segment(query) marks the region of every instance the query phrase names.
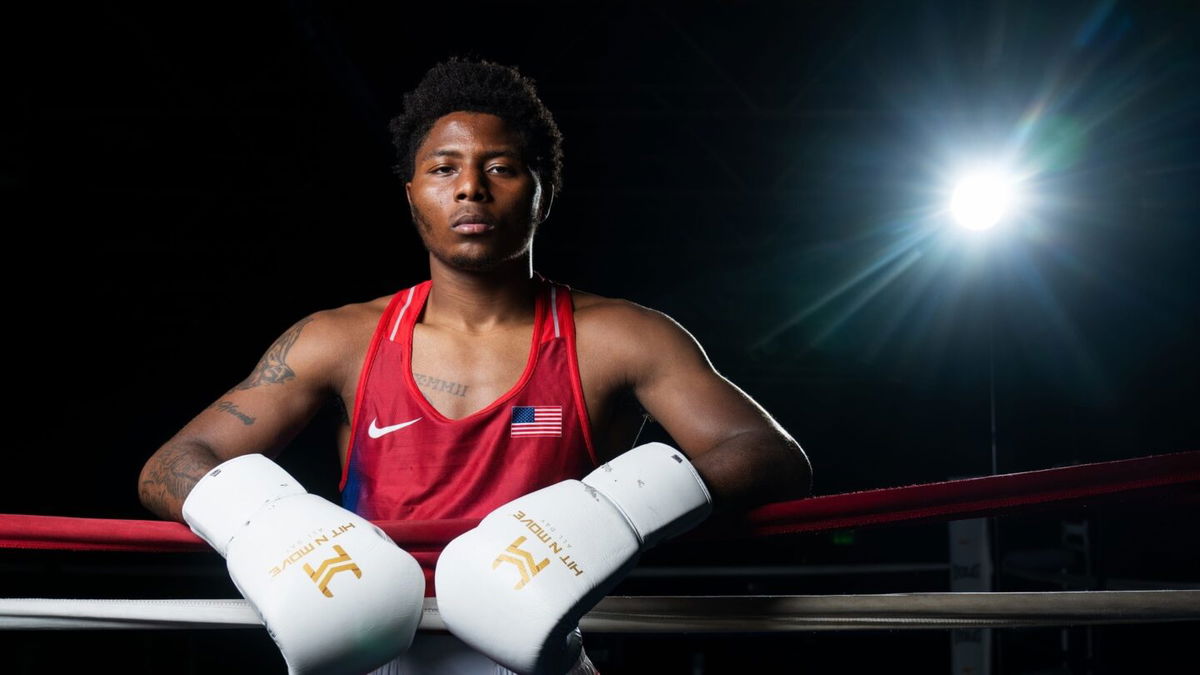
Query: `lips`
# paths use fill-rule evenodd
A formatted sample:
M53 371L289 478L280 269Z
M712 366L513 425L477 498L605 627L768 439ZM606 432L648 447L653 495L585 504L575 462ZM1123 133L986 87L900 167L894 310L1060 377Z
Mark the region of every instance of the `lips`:
M477 212L470 212L460 214L454 217L451 222L451 229L461 234L477 234L489 231L495 228L496 223L495 219L488 215Z

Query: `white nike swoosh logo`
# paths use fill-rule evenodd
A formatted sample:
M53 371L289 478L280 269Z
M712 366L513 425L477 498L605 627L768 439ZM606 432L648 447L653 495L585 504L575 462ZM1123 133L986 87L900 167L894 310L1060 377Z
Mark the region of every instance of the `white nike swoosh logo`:
M368 429L368 433L371 438L379 438L385 435L416 423L424 418L420 417L413 420L406 422L381 428L376 425L377 419L373 419Z

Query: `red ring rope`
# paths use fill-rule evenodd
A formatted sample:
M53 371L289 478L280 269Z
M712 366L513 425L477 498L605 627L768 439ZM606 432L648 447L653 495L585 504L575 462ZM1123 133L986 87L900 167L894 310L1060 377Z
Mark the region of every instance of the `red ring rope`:
M823 496L765 505L737 518L716 519L684 537L711 538L747 537L841 529L922 520L950 520L1091 502L1103 498L1166 498L1177 502L1200 503L1200 452L1195 451L1026 472ZM0 548L129 551L205 551L209 547L178 522L102 519L28 515L0 514ZM385 521L377 523L409 552L438 552L449 540L478 524L477 518L434 521Z

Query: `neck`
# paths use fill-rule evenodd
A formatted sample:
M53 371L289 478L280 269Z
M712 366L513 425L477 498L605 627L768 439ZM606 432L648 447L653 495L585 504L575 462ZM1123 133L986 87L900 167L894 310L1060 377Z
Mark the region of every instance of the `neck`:
M430 255L431 288L424 312L424 322L472 333L482 333L514 324L525 324L530 322L535 311L536 293L533 277L531 256L526 256L486 272L465 271L451 267Z

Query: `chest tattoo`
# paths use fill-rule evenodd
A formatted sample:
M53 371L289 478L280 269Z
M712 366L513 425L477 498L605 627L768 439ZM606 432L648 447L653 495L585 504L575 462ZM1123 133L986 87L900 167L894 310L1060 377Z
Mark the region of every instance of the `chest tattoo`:
M415 382L422 388L434 392L444 392L457 397L465 397L468 389L467 385L444 380L427 375L413 372Z

